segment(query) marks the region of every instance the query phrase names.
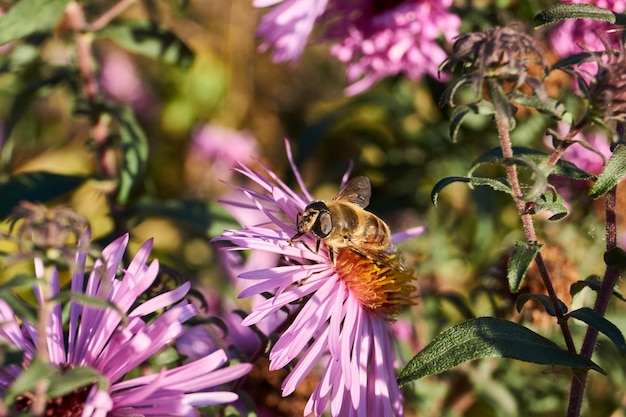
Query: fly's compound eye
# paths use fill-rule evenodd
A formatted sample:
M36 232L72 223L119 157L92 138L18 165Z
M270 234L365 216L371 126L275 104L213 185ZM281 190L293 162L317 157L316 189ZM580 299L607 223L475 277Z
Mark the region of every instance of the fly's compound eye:
M317 217L315 223L312 228L312 231L315 236L319 238L326 238L330 233L332 229L332 221L330 213L328 210L320 212Z

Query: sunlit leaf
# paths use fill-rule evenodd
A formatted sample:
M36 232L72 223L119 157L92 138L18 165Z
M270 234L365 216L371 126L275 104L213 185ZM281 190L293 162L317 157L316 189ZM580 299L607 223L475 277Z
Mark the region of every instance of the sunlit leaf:
M588 369L593 369L601 373L606 374L600 367L587 358L562 349L552 341L518 324L502 319L490 317L481 317L463 322L452 327L438 336L412 359L400 373L398 380L400 385L429 375L441 373L469 360L494 357L516 359L528 362L546 365Z
M83 176L65 175L46 172L30 172L11 177L7 182L0 184L0 218L6 218L10 213L12 209L18 205L21 201L40 202L45 202L65 194L73 190L83 183L88 178Z
M626 342L622 333L613 323L592 309L587 307L585 307L572 311L565 316L567 317L573 317L584 322L592 327L593 327L608 337L614 344L620 353L622 355L626 354Z
M569 19L591 19L621 25L626 25L626 18L623 14L615 13L610 10L602 8L589 4L567 3L562 3L550 7L542 11L534 17L533 21L536 26L540 26L555 23Z
M190 66L193 60L194 55L190 48L175 34L167 29L156 25L151 22L132 21L119 25L110 25L97 32L98 37L106 37L111 39L129 51L157 59L170 64L174 64L185 68Z
M507 277L509 284L510 291L515 294L519 289L528 269L543 246L543 244L517 241L513 246L511 256L507 266Z
M59 21L69 1L70 0L21 0L14 3L13 7L3 16L0 19L0 45L15 40L22 38L37 32L47 32L52 30Z
M626 147L620 143L615 148L608 162L603 171L599 176L589 192L590 196L595 199L605 194L619 183L626 174Z
M523 306L526 302L530 300L534 300L540 303L548 314L555 317L557 316L557 312L549 296L542 294L538 294L526 293L519 296L516 301L516 307L518 312L521 312ZM561 313L566 313L568 310L567 306L560 300L558 300L559 307Z

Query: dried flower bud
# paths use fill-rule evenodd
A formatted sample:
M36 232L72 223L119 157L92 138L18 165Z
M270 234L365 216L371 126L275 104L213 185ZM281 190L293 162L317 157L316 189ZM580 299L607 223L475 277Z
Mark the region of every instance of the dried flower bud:
M459 36L454 44L452 53L441 65L440 70L447 67L451 70L460 65L464 73L463 78L456 84L471 84L478 95L485 79L496 79L504 83L514 83L514 88L518 88L524 84L528 84L536 93L545 95L542 85L538 78L529 73L529 64L536 64L542 71L542 77L548 70L542 51L538 49L533 38L527 34L518 32L511 26L505 27L495 27L485 31L466 34ZM452 92L457 88L453 87Z
M24 202L16 208L10 217L11 230L17 229L16 237L20 250L13 256L13 260L34 254L53 261L63 258L72 259L77 242L87 241L83 238L89 235L90 229L89 223L85 218L66 207L56 207L49 209L42 205L28 202ZM67 253L69 249L71 253Z
M593 55L598 67L597 75L590 81L587 91L589 100L590 112L593 117L601 120L605 123L612 121L616 121L622 123L626 123L626 46L621 41L617 50L613 50L607 42L605 41L606 53Z

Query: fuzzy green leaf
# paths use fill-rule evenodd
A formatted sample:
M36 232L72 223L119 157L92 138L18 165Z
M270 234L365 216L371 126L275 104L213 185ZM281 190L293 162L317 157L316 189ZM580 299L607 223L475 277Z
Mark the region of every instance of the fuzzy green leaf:
M578 281L574 283L570 286L570 295L574 296L575 295L585 288L589 288L597 293L601 290L602 282L600 277L596 275L591 275L584 280ZM615 286L613 290L612 295L622 301L626 302L626 298L622 295L618 286Z
M472 115L490 115L494 113L495 109L492 104L486 101L479 101L479 102L463 105L454 108L450 116L450 124L449 131L450 137L453 142L457 142L458 137L461 125L467 116Z
M26 369L22 372L18 376L7 389L6 395L3 399L6 405L10 407L16 399L17 397L22 395L26 392L35 392L38 383L43 380L47 380L48 382L52 382L58 374L58 369L48 363L44 363L35 357Z
M530 300L534 300L540 303L548 314L554 317L558 316L549 296L542 294L538 294L526 293L519 296L516 301L516 307L518 312L521 312L523 306L526 302ZM560 300L557 301L560 307L561 313L566 313L568 310L567 306Z
M604 260L607 266L614 267L622 271L626 271L626 251L618 247L615 247L605 252L604 256Z
M599 176L589 192L591 198L596 199L605 194L619 183L626 174L626 146L620 144L615 147L612 155L603 171Z
M515 359L538 364L588 369L593 369L601 373L606 374L601 368L589 359L562 349L553 342L527 328L515 323L502 319L490 317L481 317L463 322L452 327L441 334L409 361L398 377L399 384L403 385L414 380L451 369L466 361L482 358L491 358L495 357Z
M577 180L584 180L595 179L595 176L577 167L573 164L567 161L559 160L549 173L553 175L565 177ZM503 157L501 148L497 147L491 149L479 157L473 162L472 167L468 175L471 175L480 165L487 164L506 165L507 161ZM550 155L530 148L522 147L513 147L513 153L515 157L524 157L524 160L531 161L536 165L547 165Z
M77 366L69 369L54 379L54 384L51 385L47 394L49 397L54 398L61 397L74 391L82 387L88 386L92 384L97 383L100 389L107 390L109 384L108 379L91 367L81 366Z
M3 16L0 19L0 45L15 40L20 39L37 32L49 32L54 28L60 19L69 1L70 0L20 0Z
M160 60L167 63L176 65L186 68L190 66L194 59L194 55L191 49L178 37L172 32L165 28L156 25L151 22L132 21L121 25L110 25L97 32L98 37L106 37L111 39L129 51Z
M7 182L0 184L0 218L6 218L17 205L22 201L41 202L45 202L67 193L73 190L83 183L88 178L83 176L65 175L43 172L29 172L12 177Z
M441 190L448 185L455 182L461 182L470 184L472 186L488 186L497 191L501 191L509 194L513 193L510 188L503 179L495 179L479 177L470 177L454 176L444 178L435 184L431 192L431 200L434 206L437 206L438 197Z
M509 260L507 268L507 277L509 284L510 291L515 294L519 289L527 271L533 261L543 246L542 244L517 241L513 246L510 260Z
M561 101L551 97L541 98L536 95L530 95L524 94L518 90L514 90L509 93L509 98L514 101L525 106L534 108L541 112L549 115L558 120L563 120L570 124L573 122L573 115L567 111L567 109Z
M566 4L557 4L542 11L537 15L533 19L535 26L540 26L555 23L569 19L591 19L621 25L626 25L626 18L623 14L619 14L607 9L602 8L589 4L584 4L568 3Z
M569 212L563 199L554 189L550 188L547 192L541 194L534 202L533 214L535 214L544 211L548 211L553 214L547 220L554 221L559 220L565 217Z
M565 316L568 317L573 317L586 323L592 327L606 335L614 344L620 353L622 355L626 354L626 342L622 333L614 324L591 308L584 307L573 311L572 311Z

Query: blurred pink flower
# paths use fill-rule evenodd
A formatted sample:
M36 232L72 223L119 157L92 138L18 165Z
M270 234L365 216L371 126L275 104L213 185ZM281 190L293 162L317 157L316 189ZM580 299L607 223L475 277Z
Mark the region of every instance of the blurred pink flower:
M257 34L263 39L261 51L274 47L273 61L296 61L302 53L317 20L324 33L323 37L333 44L331 53L347 66L347 78L351 84L346 90L347 95L362 93L383 77L404 73L413 80L420 79L427 74L437 78L439 65L447 56L437 42L441 40L451 41L458 33L461 19L448 11L453 0L412 0L383 2L371 0L354 0L350 1L332 0L257 0L254 4L258 7L276 5L261 20Z
M280 369L297 361L282 385L283 396L290 395L318 363L323 362L321 381L311 396L305 408L305 414L323 415L329 405L332 416L403 416L402 396L396 381L393 339L389 312L396 312L402 303L409 303L414 287L408 283L412 278L409 272L394 271L350 250L338 250L336 265L331 262L326 249L315 252L310 249L316 245L310 235L302 238L308 245L289 242L296 233L296 218L313 198L304 185L286 142L289 161L303 194L295 193L269 169L261 173L242 166L238 171L262 188L258 190L242 187L238 189L248 198L247 209L263 214L264 219L258 223L245 225L242 229L225 231L217 241L230 242L233 246L222 248L226 250L243 250L281 256L283 261L276 266L243 272L239 277L250 282L239 297L246 297L263 294L269 297L256 303L242 324L255 325L286 309L292 315L269 354L270 370ZM404 231L403 238L413 237L422 233L423 227ZM374 280L382 280L393 285L388 294L383 282ZM233 202L236 207L243 208L243 203ZM374 299L380 303L374 308Z
M603 51L606 49L602 41L602 37L606 38L612 47L618 47L618 41L622 34L622 29L618 26L607 23L589 19L569 19L552 27L549 32L549 40L552 48L559 58L563 58L586 51ZM591 4L603 8L611 10L618 13L622 13L626 11L626 0L568 0L561 3L572 3ZM581 72L585 79L589 80L589 74L596 74L597 63L591 62L585 62L577 66ZM613 32L612 29L618 29Z
M130 105L136 111L140 114L146 114L150 112L155 104L154 97L148 86L142 81L142 77L131 57L126 52L114 49L107 52L102 59L100 74L100 82L106 95L119 102Z
M218 176L226 171L229 171L238 163L248 164L257 154L257 143L255 138L250 132L244 131L238 131L222 126L211 124L204 124L193 132L189 151L196 156L204 159L209 162L212 170Z
M95 262L85 282L87 252L82 249L77 249L71 273L71 291L78 297L91 297L115 304L120 311L90 303L69 301L69 326L64 332L62 308L60 304L53 305L46 333L47 355L50 363L64 369L80 366L90 366L103 375L108 384L92 384L69 394L69 399L62 398L48 403L47 415L66 415L67 409L59 410L59 404L72 407L72 415L100 417L126 415L160 416L169 415L189 416L196 415L195 406L206 406L231 402L239 398L235 393L213 390L218 386L241 377L250 370L251 364L241 364L219 369L228 360L223 350L218 350L187 364L140 376L127 375L184 332L182 324L198 312L184 297L191 287L188 282L173 290L141 302L137 300L156 280L160 265L156 259L146 265L152 246L152 241L145 242L127 267L121 265L129 239L127 234L109 244ZM27 367L37 354L37 329L33 323L17 317L9 305L0 298L0 341L24 351L24 363ZM59 294L59 279L56 267L45 266L41 259L35 258L36 277L43 281L50 271L52 297ZM13 364L2 367L0 374L0 395L4 395L8 387L22 373L22 367ZM35 291L41 304L41 290L36 286ZM156 317L151 316L164 309L168 309ZM127 315L127 322L123 323L121 314Z

